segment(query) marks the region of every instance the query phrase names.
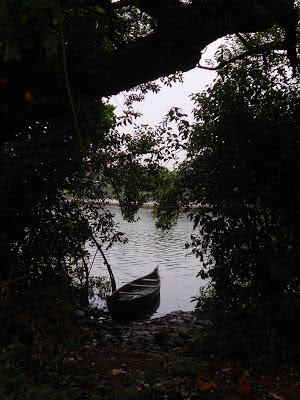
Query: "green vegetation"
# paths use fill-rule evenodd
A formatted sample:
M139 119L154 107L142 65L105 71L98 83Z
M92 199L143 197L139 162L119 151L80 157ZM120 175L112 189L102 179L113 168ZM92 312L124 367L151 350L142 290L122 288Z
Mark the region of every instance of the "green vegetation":
M249 358L261 353L275 358L296 359L298 355L297 333L294 328L299 317L300 300L299 295L299 181L300 123L299 116L300 102L298 77L293 77L285 61L283 52L243 59L220 70L215 84L202 93L193 95L195 121L190 127L188 138L186 159L159 194L160 200L156 213L159 217L159 224L166 228L184 206L195 228L190 247L203 263L203 268L199 274L203 279L209 278L211 287L209 294L200 296L197 305L199 315L213 320L212 333L215 350ZM242 46L261 46L269 41L271 36L277 38L282 32L273 30L265 35L259 34L244 35L243 42L230 40L219 50L219 57L234 58ZM193 210L188 209L190 204L196 206Z
M81 332L75 308L87 306L91 292L108 290L107 281L91 276L91 260L85 246L93 235L104 249L126 239L115 225L112 214L104 208L108 185L113 188L120 198L125 216L131 220L140 204L144 202L158 167L156 159L142 166L140 160L152 150L153 139L143 136L131 138L116 130L132 118L133 110L118 121L111 105L101 99L106 93L100 90L93 95L89 93L80 76L86 67L75 68L95 56L96 52L111 54L113 45L109 37L110 11L97 6L84 8L76 1L57 2L24 0L17 3L10 1L0 2L0 115L1 193L0 210L1 226L0 239L1 259L0 282L0 352L7 356L11 353L10 346L16 343L22 345L21 380L24 369L33 375L42 370L50 374L58 369L68 348L80 345ZM113 13L116 20L116 41L121 45L145 33L146 17L131 33L130 12L122 9ZM7 389L15 376L19 379L18 369L13 369L14 361L8 361L8 370L11 374L7 384ZM137 10L133 8L131 18L137 19ZM105 81L106 72L100 74ZM24 388L24 396L30 397ZM87 49L86 57L81 53ZM10 395L5 391L2 397Z
M5 398L75 398L81 395L57 394L43 384L59 369L67 348L78 345L81 335L75 308L87 303L91 289L108 286L91 276L86 244L94 235L103 248L125 240L105 206L108 184L120 200L124 217L131 221L139 207L154 192L159 205L156 211L161 226L168 228L184 208L193 203L199 207L190 215L201 235L194 237L191 245L195 253L205 261L202 277L210 277L213 295L198 299L198 311L211 317L216 337L214 344L220 352L243 348L245 357L250 357L255 349L286 360L296 354L294 324L299 314L299 183L299 118L297 25L299 20L298 1L283 0L276 2L251 0L246 2L210 1L142 1L20 0L5 0L0 3L0 193L0 252L1 256L0 287L1 395ZM154 128L143 126L136 129L132 136L123 132L123 125L132 124L136 115L132 104L143 99L146 92L159 90L159 85L150 81L159 78L167 85L182 79L181 73L195 66L204 47L215 39L229 33L250 32L262 33L238 35L240 42L229 52L224 48L220 50L219 59L221 70L216 84L202 95L195 95L195 122L191 127L177 108L171 110L162 125ZM188 152L187 160L174 172L165 171L159 164L182 145ZM116 118L113 107L103 98L129 89L123 116ZM180 139L168 127L169 121L178 123ZM31 382L31 375L38 378L37 384ZM11 397L9 386L16 389Z

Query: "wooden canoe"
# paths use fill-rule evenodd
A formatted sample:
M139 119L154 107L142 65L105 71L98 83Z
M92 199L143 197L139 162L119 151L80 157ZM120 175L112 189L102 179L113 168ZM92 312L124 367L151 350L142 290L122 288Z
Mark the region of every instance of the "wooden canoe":
M131 315L146 312L152 308L157 304L159 304L160 292L160 278L157 266L151 273L126 284L113 292L110 296L107 296L107 303L108 309L112 317L121 318L125 319Z

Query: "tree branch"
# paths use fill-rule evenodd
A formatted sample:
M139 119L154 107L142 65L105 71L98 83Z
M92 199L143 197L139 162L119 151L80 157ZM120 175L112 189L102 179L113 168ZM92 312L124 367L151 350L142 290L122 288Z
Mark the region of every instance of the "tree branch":
M116 284L115 280L110 264L109 264L103 251L102 248L92 233L90 233L92 239L96 246L100 252L106 266L108 270L110 276L111 282L112 291L113 293L116 289Z
M84 55L80 54L80 60L73 60L73 65L80 65L82 58L86 60L81 76L71 80L80 82L80 86L93 96L116 94L123 90L127 90L137 85L169 75L179 70L184 72L196 67L202 49L215 40L229 33L265 30L271 27L275 21L270 16L263 13L254 6L254 0L248 1L223 0L218 2L218 7L211 7L210 2L203 1L185 5L176 1L138 0L138 8L159 21L156 29L148 35L106 54L99 51L99 55L94 54L92 60L89 54Z
M81 5L81 7L79 8L81 8L100 17L102 18L106 16L105 15L94 9L92 7Z
M236 33L236 35L248 50L253 49L253 47L240 33Z
M293 8L291 0L259 0L259 6L257 0L210 0L194 1L185 5L177 0L123 0L113 3L109 0L90 0L85 2L85 6L94 8L100 6L111 12L113 8L130 5L134 6L156 19L157 24L154 30L136 40L108 49L100 43L91 43L88 36L84 36L77 42L74 38L72 24L64 26L69 69L69 76L75 98L86 97L98 99L102 97L113 95L136 86L179 71L183 72L196 68L202 49L217 39L228 34L263 31L282 21L287 32L285 46L292 64L296 65L295 56L295 21L299 20L298 12ZM5 71L3 76L10 82L15 82L17 76L19 80L13 87L14 91L10 97L5 95L2 101L7 109L7 99L19 99L14 113L2 113L3 132L18 126L41 119L48 120L59 114L66 104L66 100L59 84L61 73L45 58L41 58L39 52L29 51L23 54L22 63L5 63L0 60L0 67ZM23 101L24 94L20 92L24 88L37 88L45 98L44 102L29 105ZM280 8L278 3L287 3L286 7ZM289 21L293 22L288 30ZM285 15L280 17L280 10ZM218 69L209 67L203 67L207 69ZM15 115L22 116L15 119ZM258 52L257 48L253 53Z
M248 56L256 54L260 54L264 55L267 52L277 50L284 50L284 43L277 43L276 44L272 44L272 45L268 44L254 48L254 47L228 60L225 60L221 62L216 66L214 67L204 66L199 63L198 63L197 67L202 69L209 70L218 70L226 66L227 65L245 58Z
M19 281L22 280L29 278L33 276L35 276L38 274L36 273L32 273L25 275L14 279L3 283L0 285L0 289L11 284Z

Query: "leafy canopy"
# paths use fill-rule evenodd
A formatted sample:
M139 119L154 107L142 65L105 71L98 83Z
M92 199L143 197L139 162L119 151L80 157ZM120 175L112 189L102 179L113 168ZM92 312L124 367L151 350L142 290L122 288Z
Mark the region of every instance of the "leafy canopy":
M203 317L211 316L217 333L217 346L223 350L252 357L258 351L270 352L279 349L279 357L293 357L297 341L293 327L299 315L299 191L300 114L299 79L293 77L282 52L239 59L219 71L215 84L202 93L193 95L195 121L189 128L186 159L164 186L157 192L158 206L156 212L159 218L158 224L167 228L184 207L195 228L190 245L191 249L201 260L202 268L199 274L203 279L209 279L208 291L198 298L197 308ZM219 62L246 44L230 40L230 48L222 46L218 52ZM248 35L243 39L248 44L266 42L274 32L270 32L265 35ZM186 126L182 134L186 138Z
M3 287L0 318L2 340L9 341L14 334L41 349L36 358L45 363L49 355L43 343L51 343L59 319L59 308L68 312L70 302L78 303L78 281L81 292L88 293L89 269L86 259L85 242L96 234L101 245L108 246L123 239L104 205L108 184L113 186L122 203L125 214L129 220L154 187L161 168L159 164L163 150L169 158L171 147L161 140L166 131L174 140L174 146L178 148L179 142L168 129L167 120L158 129L140 128L132 138L125 134L111 107L103 101L102 97L141 85L138 94L131 94L123 123L130 123L134 115L130 102L141 97L146 90L157 90L157 86L148 81L174 74L166 83L198 64L200 52L210 42L229 33L264 30L278 24L282 27L281 44L293 69L297 69L296 29L299 18L298 11L290 0L275 2L262 0L258 8L256 0L244 2L218 1L163 1L159 0L121 1L41 0L4 0L0 6L0 163L1 167L0 188L1 193L0 208L1 227L0 246L2 261L0 280ZM220 152L216 163L227 165L220 141L222 130L214 136L207 126L201 126L201 118L206 118L209 123L229 124L228 112L240 107L245 113L232 122L233 128L248 122L267 125L264 114L257 120L249 115L254 99L272 92L271 88L248 87L244 98L240 91L249 76L256 85L260 79L243 64L246 73L238 88L223 73L224 87L215 98L219 102L217 120L211 122L208 115L203 114L189 136L188 124L176 109L167 118L178 122L188 146L189 158L177 173L183 184L171 183L174 177L166 176L170 193L176 194L167 205L167 213L172 212L174 199L181 206L201 198L206 193L220 226L215 233L215 239L220 238L229 217L219 218L224 209L221 192L215 185L223 182L209 155ZM249 192L243 206L246 211L254 201L254 215L264 211L279 225L277 216L266 207L266 199L262 196L258 207ZM197 180L200 175L195 173L201 151L208 169L205 190ZM59 349L65 332L72 331L71 323L53 341L52 354ZM204 146L196 135L199 130L207 131ZM279 134L278 143L282 154L288 149ZM276 111L271 100L269 118L275 121ZM269 191L275 187L275 175L267 185ZM279 236L278 232L265 237L274 237L272 252ZM232 255L228 245L222 244L229 260ZM255 181L262 185L268 179L258 176ZM226 103L222 90L229 100L236 99L236 104ZM225 141L233 154L234 143ZM237 271L226 277L231 283ZM278 218L288 218L282 211L278 212ZM251 52L260 51L250 42ZM283 228L288 241L290 234L288 228ZM289 95L283 102L283 111L287 100L296 95ZM207 112L213 109L207 98ZM290 284L289 274L283 279ZM236 252L241 255L242 243ZM192 196L198 189L202 194ZM196 184L191 188L188 179ZM186 177L191 169L191 179ZM213 257L218 255L216 246ZM279 203L275 196L274 206ZM225 197L230 205L228 193ZM254 182L250 175L249 184ZM164 191L159 196L164 199Z

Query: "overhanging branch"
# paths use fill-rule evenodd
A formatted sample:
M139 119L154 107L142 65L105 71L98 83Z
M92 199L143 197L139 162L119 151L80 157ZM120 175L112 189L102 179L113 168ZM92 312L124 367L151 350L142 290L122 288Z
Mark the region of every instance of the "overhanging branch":
M154 32L133 42L127 44L111 53L95 55L90 68L85 67L80 78L76 77L72 81L80 81L82 86L93 96L99 94L107 96L159 78L174 73L179 70L184 72L196 67L202 49L215 40L228 34L238 32L245 32L268 29L274 24L274 20L255 8L254 1L241 1L225 0L217 2L217 7L211 7L211 1L196 2L183 7L183 3L176 1L140 0L137 4L140 10L147 13L158 20L158 24ZM75 59L73 64L80 64ZM86 55L87 63L90 55ZM161 12L159 19L156 15Z
M257 47L250 48L246 51L236 56L229 59L230 60L225 60L221 62L216 66L212 67L206 66L201 65L199 61L197 67L202 69L209 70L218 70L224 68L225 66L235 62L243 59L249 56L257 54L265 55L268 52L278 50L285 50L284 43L275 43L273 44L268 44Z
M286 34L284 45L276 48L285 49L292 65L297 66L298 61L295 57L295 24L299 19L299 14L293 7L293 1L287 0L228 0L195 0L185 5L178 0L122 0L115 2L108 0L89 0L83 4L88 9L83 18L87 18L92 8L97 11L97 7L103 7L107 13L106 18L112 23L120 17L113 10L125 6L133 6L157 20L154 30L134 41L130 41L114 47L106 48L101 41L101 37L94 43L89 35L84 35L78 40L72 23L65 22L66 50L70 67L69 75L75 99L82 97L99 98L116 94L120 92L180 71L184 72L195 68L199 62L200 54L205 47L217 39L229 34L266 31L277 23L284 27ZM34 50L24 53L21 63L5 63L0 60L0 68L4 71L2 76L10 82L16 82L16 77L20 77L20 83L13 85L14 94L9 96L4 93L2 102L7 109L7 99L19 99L14 113L2 113L4 127L22 126L41 119L48 120L59 114L65 105L65 99L57 82L60 74L55 64L40 56L40 53ZM36 88L44 102L29 105L23 101L22 88ZM217 67L202 67L215 70L231 62L256 53L268 51L272 49L250 48L253 43L244 43L247 52L229 61L224 61ZM285 3L286 7L279 7L279 3ZM23 116L16 119L14 115ZM109 39L113 43L113 35ZM109 26L106 31L111 32Z

